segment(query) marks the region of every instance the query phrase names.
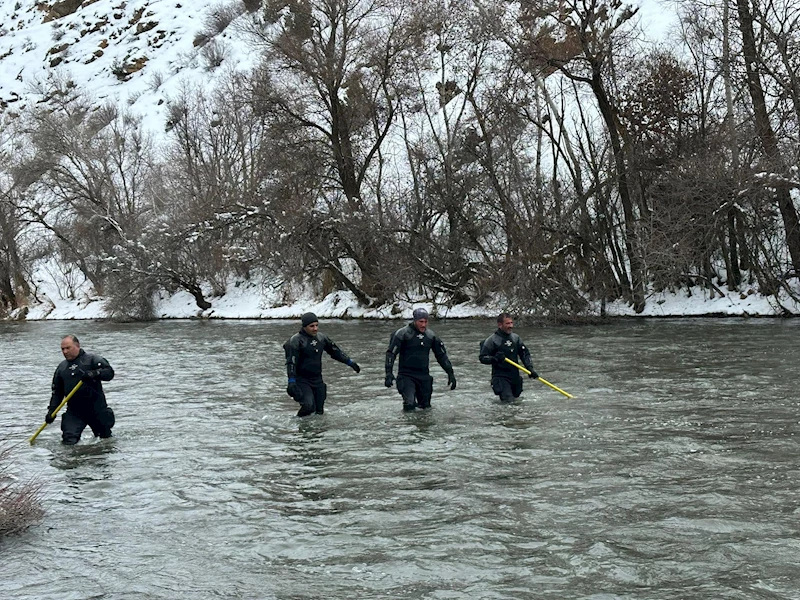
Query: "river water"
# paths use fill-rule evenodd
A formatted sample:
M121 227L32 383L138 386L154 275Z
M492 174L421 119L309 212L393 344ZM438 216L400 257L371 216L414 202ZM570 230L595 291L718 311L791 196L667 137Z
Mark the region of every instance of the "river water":
M403 323L322 321L321 329L363 366L360 375L329 359L323 367L329 390L325 415L296 419L297 406L286 394L282 344L298 327L291 321L186 321L133 324L46 322L0 324L5 372L0 382L2 440L11 448L19 480L35 476L44 486L45 518L23 534L0 540L0 579L3 599L305 599L309 598L552 599L800 598L800 545L798 343L800 320L684 320L628 321L593 327L516 328L532 351L539 375L576 396L570 400L538 382L527 382L520 403L500 406L489 389L488 368L477 362L478 343L494 330L491 321L432 322L446 344L459 380L456 391L445 390L446 376L435 363L433 409L403 414L399 394L382 386L384 353L391 332ZM31 447L26 440L42 422L62 334L78 334L85 349L104 355L116 369L116 378L104 387L117 416L114 439L94 441L88 429L78 447L62 447L57 425L48 427Z

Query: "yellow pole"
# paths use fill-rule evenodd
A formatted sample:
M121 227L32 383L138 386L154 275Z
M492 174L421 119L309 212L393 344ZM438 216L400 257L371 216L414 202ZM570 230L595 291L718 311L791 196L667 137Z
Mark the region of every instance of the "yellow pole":
M546 385L558 392L570 398L574 398L574 396L570 394L540 377L537 377L537 379ZM521 365L507 358L504 360L530 376L531 373L528 369Z
M55 418L57 414L63 407L72 397L82 385L83 381L81 379L77 384L67 396L63 400L50 415ZM48 423L45 421L41 427L33 434L29 440L30 444L32 445L39 434L44 430Z

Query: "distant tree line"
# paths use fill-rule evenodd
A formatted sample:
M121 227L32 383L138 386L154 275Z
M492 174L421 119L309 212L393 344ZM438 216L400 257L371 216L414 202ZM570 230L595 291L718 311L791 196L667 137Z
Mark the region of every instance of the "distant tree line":
M686 1L679 7L680 35L673 47L645 44L634 9L617 0L265 0L245 3L233 26L258 66L246 72L226 67L224 42L203 36L209 67L225 70L214 88L188 85L167 103L168 124L163 140L149 138L140 118L114 106L98 108L67 80L51 80L46 105L2 118L0 138L0 305L6 314L37 296L36 264L56 271L67 296L86 278L119 318L151 318L155 291L186 289L203 309L234 280L258 277L291 292L310 283L319 294L348 289L366 306L406 299L433 299L446 304L501 298L511 310L557 318L585 315L595 306L623 298L641 312L650 292L703 285L714 295L722 289L775 295L800 275L800 226L796 207L800 180L800 5L789 0ZM228 11L221 30L235 17Z

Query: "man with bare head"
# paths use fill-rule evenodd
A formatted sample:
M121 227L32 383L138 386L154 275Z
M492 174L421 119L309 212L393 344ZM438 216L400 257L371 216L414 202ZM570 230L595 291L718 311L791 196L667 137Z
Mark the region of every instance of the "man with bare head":
M107 404L101 381L113 380L114 370L102 356L85 352L80 346L78 338L73 335L68 335L61 339L61 351L64 359L56 368L51 387L52 393L45 421L50 424L56 419L51 414L80 381L84 382L67 404L67 408L62 417L61 426L63 443L70 445L78 443L84 429L88 425L96 437L107 438L112 436L111 430L115 422L114 412Z
M529 378L537 378L538 376L533 367L530 353L518 334L513 333L513 318L509 313L503 312L498 315L497 320L498 329L481 344L479 359L482 364L492 365L492 373L491 384L493 392L499 397L502 402L511 402L522 394L523 382L518 368L507 362L506 358L515 362L520 362L531 372Z

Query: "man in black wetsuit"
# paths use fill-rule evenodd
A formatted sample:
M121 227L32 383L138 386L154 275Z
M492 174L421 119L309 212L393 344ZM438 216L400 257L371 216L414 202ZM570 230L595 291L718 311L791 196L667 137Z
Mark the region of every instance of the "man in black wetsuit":
M73 335L67 335L61 341L61 351L65 359L56 368L51 386L52 392L45 421L50 424L56 419L51 414L79 382L83 381L82 386L69 401L61 419L62 440L64 444L72 445L78 442L84 429L88 424L95 436L103 438L113 437L111 430L115 422L114 412L107 404L101 381L113 380L114 370L103 357L85 352L80 346L78 338Z
M539 378L533 367L530 353L518 334L513 333L513 320L510 314L504 312L497 316L497 323L498 329L481 344L479 359L482 364L492 364L492 375L491 384L493 392L498 396L502 402L511 402L522 394L523 382L519 369L505 361L505 357L523 365L531 372L529 378Z
M302 315L301 320L302 329L284 344L288 379L287 394L297 401L301 406L296 416L303 417L313 413L323 414L327 391L327 387L322 378L322 351L326 352L334 359L351 367L357 373L361 372L359 365L351 359L328 337L318 331L319 324L316 315L310 312Z
M400 358L396 386L403 399L403 411L412 411L416 408L426 409L431 407L432 385L433 379L429 373L429 356L432 349L436 359L448 376L448 384L451 390L456 389L456 378L443 343L428 326L428 312L422 308L418 308L413 311L413 322L393 333L391 337L386 355L385 373L385 387L392 387L395 380L393 369L395 358L399 354Z

